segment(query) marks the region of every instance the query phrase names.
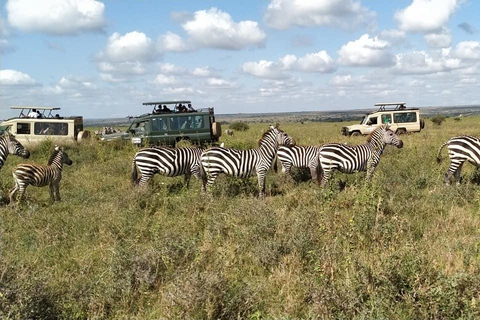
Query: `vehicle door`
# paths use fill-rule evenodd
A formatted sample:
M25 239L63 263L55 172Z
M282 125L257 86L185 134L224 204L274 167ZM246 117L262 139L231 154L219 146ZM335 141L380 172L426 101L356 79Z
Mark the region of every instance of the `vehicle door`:
M32 124L31 122L21 121L17 121L13 126L13 133L17 138L20 142L31 142L32 138Z
M166 144L170 144L172 139L169 133L169 117L160 117L156 118L151 118L151 131L149 135L149 143L159 145Z
M132 143L137 144L142 144L144 141L145 137L146 125L148 120L144 120L142 121L137 121L133 123L132 124L127 131L129 133Z
M397 124L393 123L392 118L393 118L391 113L381 114L381 124L390 124L390 129L394 130L395 132L398 126Z
M375 116L370 116L367 121L366 123L367 125L365 129L366 132L364 133L362 131L362 134L367 134L371 133L378 125L378 117L377 115Z

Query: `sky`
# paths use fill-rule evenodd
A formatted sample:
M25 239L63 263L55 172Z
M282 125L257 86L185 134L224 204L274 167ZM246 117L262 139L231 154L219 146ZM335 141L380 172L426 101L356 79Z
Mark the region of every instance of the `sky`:
M376 102L402 101L413 107L480 104L480 0L392 0L388 1L326 0L161 1L33 0L9 0L0 2L0 119L16 116L17 112L10 110L10 106L52 106L62 108L61 115L81 115L87 118L107 118L141 114L150 111L142 102L169 100L191 100L196 107L214 107L217 114L301 111L322 111L372 108Z

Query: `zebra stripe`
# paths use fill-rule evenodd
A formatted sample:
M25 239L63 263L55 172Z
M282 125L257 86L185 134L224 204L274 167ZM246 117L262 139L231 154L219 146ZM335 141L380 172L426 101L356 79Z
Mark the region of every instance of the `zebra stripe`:
M185 182L187 186L189 186L190 178L192 174L198 179L200 179L200 157L203 151L203 148L193 148L189 147L183 148L155 147L150 148L145 148L136 153L133 159L132 168L132 181L134 185L138 184L141 186L145 186L150 181L154 174L158 173L170 177L185 175ZM138 178L138 171L140 171L141 175L140 181Z
M437 162L441 162L441 152L444 147L448 145L448 153L450 160L450 165L445 176L445 182L448 186L453 175L458 184L459 183L463 164L467 161L476 166L476 167L480 167L480 141L478 138L470 136L459 136L450 139L439 148L437 156Z
M367 171L366 181L370 181L375 169L379 162L384 149L387 144L397 146L397 148L403 148L403 143L393 131L389 129L389 125L381 125L374 130L367 139L367 143L361 145L351 146L335 143L326 144L321 147L319 153L320 162L323 173L321 184L323 187L327 183L330 177L330 173L334 170L338 170L343 173L352 173L360 171Z
M38 187L49 185L50 189L50 196L52 201L60 201L59 185L62 175L63 164L71 165L72 161L63 150L63 148L56 147L50 158L47 165L23 164L18 165L13 172L13 177L15 182L15 186L10 193L10 204L13 205L15 200L15 196L18 191L20 191L20 201L23 200L26 188L30 185Z
M292 167L301 168L309 168L313 182L314 181L320 182L319 179L318 171L320 167L319 157L320 147L318 146L294 146L288 147L284 146L280 146L277 152L277 156L282 164L282 172L290 175Z
M29 151L24 148L21 143L16 140L13 136L8 133L0 137L0 169L2 168L9 154L11 154L25 158L29 158L30 154Z
M246 150L238 150L229 148L213 147L203 153L201 157L202 169L202 177L204 189L208 186L212 185L219 174L224 173L231 176L246 178L256 173L258 178L259 195L263 198L265 190L265 177L267 170L271 167L276 155L279 145L295 145L295 141L283 131L276 127L270 126L269 130L265 132L259 142L259 148Z

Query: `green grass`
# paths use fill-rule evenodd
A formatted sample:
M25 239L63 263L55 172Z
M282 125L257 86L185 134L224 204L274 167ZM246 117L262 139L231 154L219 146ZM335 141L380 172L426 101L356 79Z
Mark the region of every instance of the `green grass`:
M441 127L430 125L420 133L403 136L404 149L387 148L370 186L364 186L364 173L349 175L337 173L324 191L310 182L295 182L281 174L270 172L267 178L267 196L265 200L257 199L257 185L255 177L247 181L220 176L210 195L201 194L201 183L193 178L190 190L183 187L183 177L171 178L157 176L147 190L133 190L129 180L132 158L137 148L129 144L93 142L89 144L69 147L67 151L74 164L64 169L61 187L62 202L50 204L47 188L28 187L26 202L12 209L5 206L6 196L13 183L11 173L14 166L26 160L11 156L0 173L2 194L1 223L0 317L16 319L409 319L478 319L480 315L480 188L477 174L471 165L465 166L462 185L445 186L442 179L449 163L445 149L443 164L436 164L437 148L452 136L463 134L478 135L479 117L464 117L460 123L448 118ZM365 137L342 137L339 130L345 123L286 124L280 126L303 145L331 142L364 143ZM248 131L235 133L235 137L221 137L228 147L245 148L255 147L262 132L268 127L264 124L251 124ZM45 144L33 149L29 162L46 163L52 146Z

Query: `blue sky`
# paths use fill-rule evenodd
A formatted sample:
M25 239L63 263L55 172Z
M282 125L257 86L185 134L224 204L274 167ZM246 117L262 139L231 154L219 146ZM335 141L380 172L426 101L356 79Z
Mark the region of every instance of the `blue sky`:
M471 0L356 1L352 0L176 1L15 0L3 1L0 13L0 119L16 115L8 109L14 105L58 106L65 115L82 115L88 118L119 117L147 112L141 102L168 100L192 100L197 107L214 106L217 113L232 113L340 110L372 107L375 102L406 101L409 106L480 104L480 58L480 2Z

